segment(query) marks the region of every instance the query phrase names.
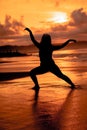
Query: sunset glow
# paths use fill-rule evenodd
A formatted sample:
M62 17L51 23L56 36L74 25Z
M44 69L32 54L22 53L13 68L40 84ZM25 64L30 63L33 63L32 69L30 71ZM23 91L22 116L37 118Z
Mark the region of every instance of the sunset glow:
M38 0L34 1L30 0L10 0L4 1L6 0L0 0L0 10L1 8L0 15L0 45L13 44L20 44L22 45L27 44L27 41L25 36L23 35L28 35L24 30L25 27L29 27L33 32L37 39L41 40L40 39L43 33L49 33L52 35L52 39L55 40L56 43L63 40L64 41L67 39L72 38L76 39L80 41L81 40L87 40L87 31L86 33L87 27L87 9L86 4L87 6L87 2L86 0L80 1L82 0L78 0L78 4L72 1L74 0L67 1L61 0ZM7 42L10 41L13 40L13 42Z
M55 12L52 14L52 18L49 18L48 21L51 21L55 23L63 23L68 21L67 14L64 12Z

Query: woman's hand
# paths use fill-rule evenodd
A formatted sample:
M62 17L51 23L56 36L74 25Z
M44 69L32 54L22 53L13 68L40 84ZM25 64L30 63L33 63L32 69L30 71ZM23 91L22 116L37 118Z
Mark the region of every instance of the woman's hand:
M77 41L74 39L70 39L67 41L76 43Z
M23 29L26 30L29 32L30 32L32 31L28 28Z

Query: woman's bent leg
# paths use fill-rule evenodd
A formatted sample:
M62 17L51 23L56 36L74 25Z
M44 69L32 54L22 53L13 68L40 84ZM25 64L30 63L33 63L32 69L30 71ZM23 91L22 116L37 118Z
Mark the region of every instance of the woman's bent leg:
M35 85L34 89L35 88L39 88L38 80L37 79L36 75L42 74L48 71L46 70L45 69L45 68L41 66L37 67L33 69L29 72L29 75L33 81Z

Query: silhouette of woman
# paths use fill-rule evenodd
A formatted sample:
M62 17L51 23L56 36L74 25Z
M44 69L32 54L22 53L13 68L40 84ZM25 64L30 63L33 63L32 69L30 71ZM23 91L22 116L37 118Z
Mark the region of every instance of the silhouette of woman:
M29 76L31 76L31 78L35 84L35 87L34 85L33 89L38 90L39 88L38 79L37 81L36 75L43 74L47 72L51 72L58 77L64 80L69 84L70 84L72 89L76 87L75 86L71 80L65 75L63 74L59 68L55 63L52 58L52 55L53 51L58 50L64 47L70 42L73 41L71 42L76 42L76 40L71 39L66 41L66 42L61 45L59 45L55 46L51 44L51 38L49 34L43 34L42 38L40 43L37 42L34 37L32 32L29 28L25 28L26 31L27 29L28 33L29 31L30 37L35 46L39 49L40 64L41 65L33 69L29 72Z

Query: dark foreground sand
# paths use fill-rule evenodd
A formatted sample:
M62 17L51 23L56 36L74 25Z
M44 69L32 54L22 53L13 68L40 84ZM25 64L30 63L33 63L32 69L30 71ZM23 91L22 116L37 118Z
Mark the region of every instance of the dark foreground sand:
M71 77L75 77L73 79L77 85L77 89L73 90L63 81L59 79L58 79L54 76L52 74L48 73L46 75L40 76L38 77L39 81L41 87L39 91L35 91L31 89L33 85L32 80L28 77L28 73L24 72L18 73L8 73L0 74L1 77L2 75L2 81L0 81L0 130L87 130L87 84L86 86L87 73L85 73L85 71L82 73L78 71L78 74L76 71L72 72L72 73ZM12 79L14 80L9 80Z

